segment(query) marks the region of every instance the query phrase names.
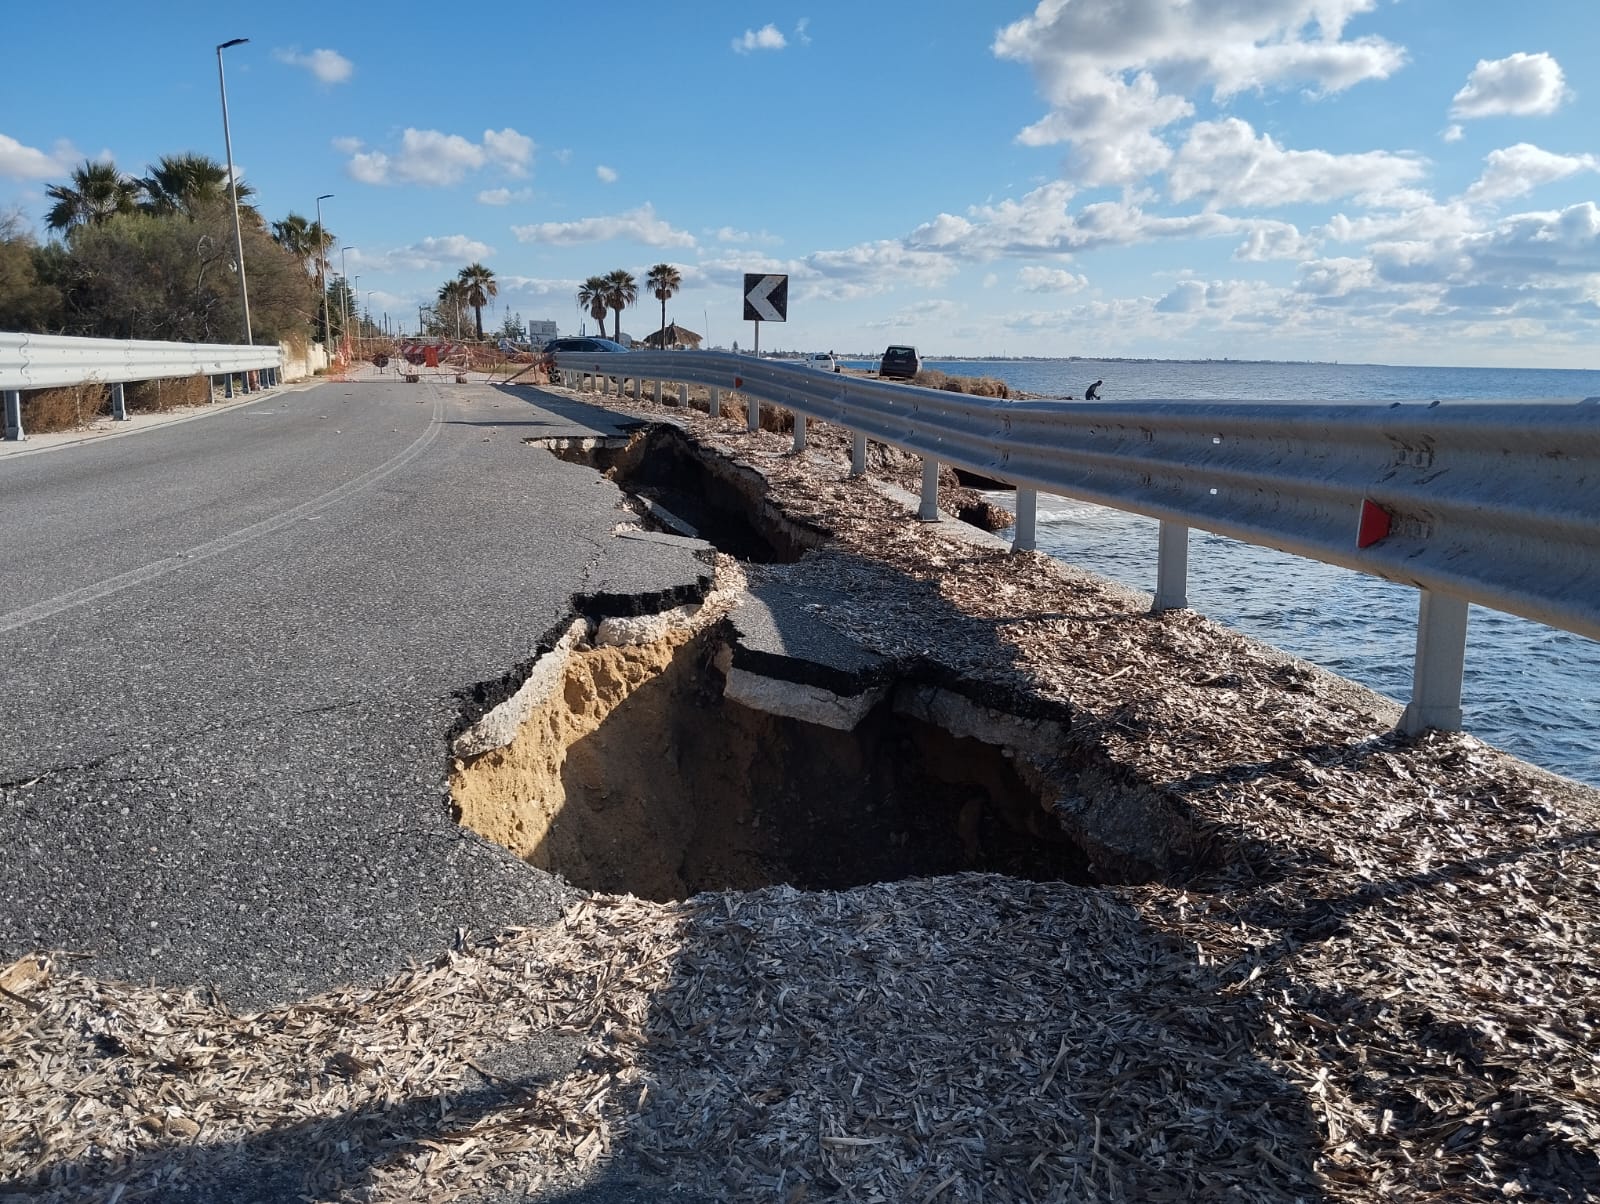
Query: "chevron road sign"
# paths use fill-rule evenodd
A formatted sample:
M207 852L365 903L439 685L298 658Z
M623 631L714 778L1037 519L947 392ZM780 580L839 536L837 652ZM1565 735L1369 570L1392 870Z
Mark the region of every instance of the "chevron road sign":
M744 320L778 322L786 321L788 277L782 274L757 274L747 273L744 277Z

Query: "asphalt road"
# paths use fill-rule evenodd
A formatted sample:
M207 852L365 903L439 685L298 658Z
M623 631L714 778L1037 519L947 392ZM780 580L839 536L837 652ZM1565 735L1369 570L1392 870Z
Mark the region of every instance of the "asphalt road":
M457 827L448 814L446 738L466 692L523 662L583 592L676 589L706 572L688 550L613 537L619 495L613 485L522 440L604 428L604 413L556 395L441 382L386 383L329 383L136 435L0 459L0 511L7 519L0 597L0 964L40 947L86 955L80 967L96 976L213 987L236 1010L296 999L336 984L371 982L448 947L459 926L478 932L550 919L563 887Z

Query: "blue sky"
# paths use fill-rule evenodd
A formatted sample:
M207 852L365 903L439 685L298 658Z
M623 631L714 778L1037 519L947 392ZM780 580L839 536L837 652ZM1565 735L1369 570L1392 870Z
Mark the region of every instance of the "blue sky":
M505 6L449 11L415 4L250 6L179 0L142 6L87 0L63 18L37 4L7 15L7 68L0 76L0 213L16 211L41 234L45 191L85 158L107 158L136 176L163 154L193 151L224 158L214 46L236 36L252 40L225 52L234 157L268 219L313 212L316 195L373 310L415 323L416 306L473 259L492 267L503 288L486 326L511 311L577 332L576 287L588 275L673 262L685 280L668 316L722 344L751 342L739 301L744 272L790 274L789 322L763 325L762 347L866 351L910 341L926 353L1316 359L1425 364L1600 368L1600 83L1600 7L1591 0L962 0ZM642 337L660 321L655 299L624 315L624 329Z

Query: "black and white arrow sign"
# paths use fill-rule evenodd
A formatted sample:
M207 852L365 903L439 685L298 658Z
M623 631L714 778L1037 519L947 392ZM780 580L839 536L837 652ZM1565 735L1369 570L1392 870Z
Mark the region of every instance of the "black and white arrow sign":
M780 274L755 274L747 273L744 277L744 320L756 321L786 322L788 276Z

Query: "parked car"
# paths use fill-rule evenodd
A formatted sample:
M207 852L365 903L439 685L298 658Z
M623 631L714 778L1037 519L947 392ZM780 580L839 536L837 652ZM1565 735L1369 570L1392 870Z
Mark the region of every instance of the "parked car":
M921 359L915 347L902 345L892 345L887 348L880 361L879 376L885 378L913 379L921 369Z
M839 372L839 366L834 356L830 353L817 353L805 358L804 363L807 367L826 372Z
M559 337L547 341L542 349L547 355L565 352L591 353L598 352L626 352L630 349L608 338L580 336Z

